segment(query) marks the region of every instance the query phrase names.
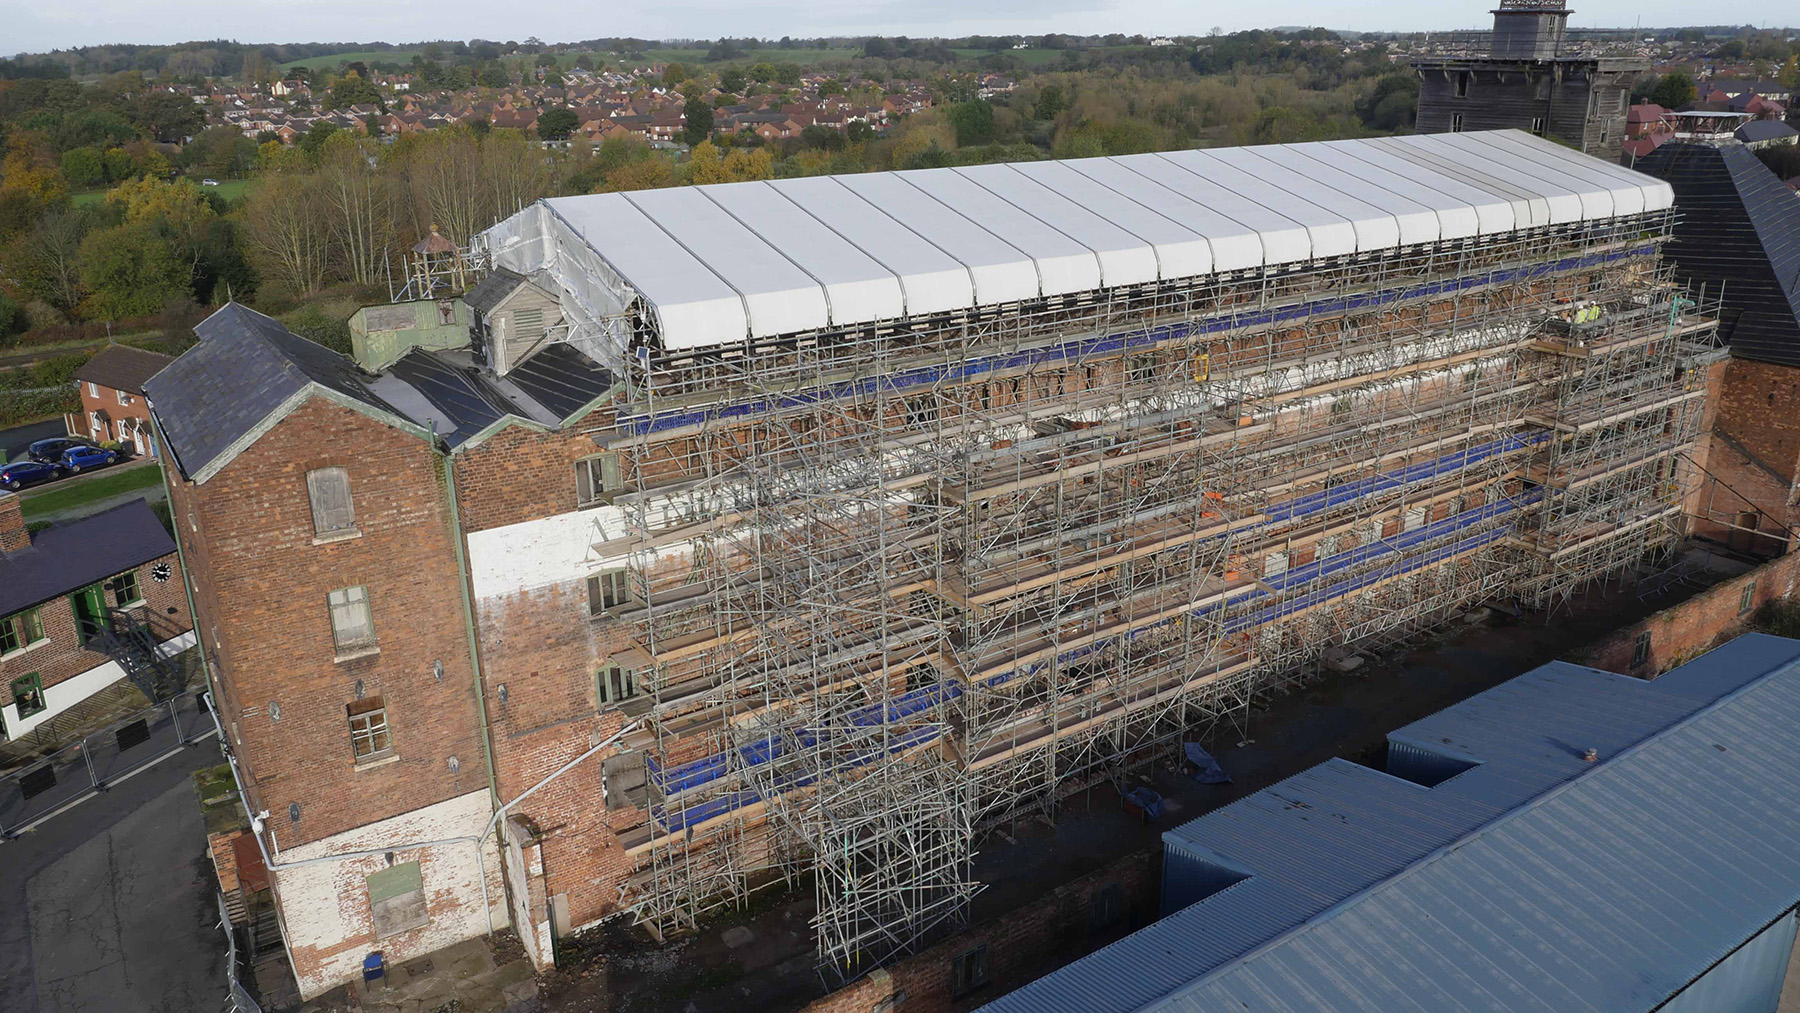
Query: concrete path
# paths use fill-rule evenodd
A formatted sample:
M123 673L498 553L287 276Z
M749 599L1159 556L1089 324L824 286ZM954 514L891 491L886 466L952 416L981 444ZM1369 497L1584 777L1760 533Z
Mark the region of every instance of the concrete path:
M224 939L217 924L216 889L206 854L202 817L187 775L193 770L219 762L216 745L208 742L187 749L49 821L16 840L0 844L0 996L0 1013L210 1013L223 1007L225 991L223 972Z

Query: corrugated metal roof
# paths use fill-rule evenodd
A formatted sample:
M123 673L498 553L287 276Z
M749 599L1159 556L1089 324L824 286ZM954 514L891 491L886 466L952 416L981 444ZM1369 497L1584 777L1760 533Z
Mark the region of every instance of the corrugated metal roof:
M897 317L896 287L911 315L1390 249L1487 232L1618 216L1670 206L1668 186L1516 130L1137 155L1012 166L973 166L549 199L549 216L524 212L486 234L503 263L518 271L575 270L548 253L565 243L581 243L599 256L621 287L611 301L625 307L641 296L669 349L695 348Z
M1166 833L1171 862L1213 861L1251 874L1247 878L983 1008L989 1011L1240 1010L1650 1009L1667 999L1800 900L1800 753L1790 747L1800 714L1800 642L1749 634L1650 683L1566 664L1550 664L1393 733L1392 741L1478 759L1480 763L1431 789L1336 759Z

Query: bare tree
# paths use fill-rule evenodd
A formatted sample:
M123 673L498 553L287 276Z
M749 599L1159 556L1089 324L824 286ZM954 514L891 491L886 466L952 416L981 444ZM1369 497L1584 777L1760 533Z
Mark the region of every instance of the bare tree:
M332 136L324 145L318 175L318 187L329 214L329 229L345 278L365 286L374 284L395 242L395 219L401 213L398 182L379 163L379 142L343 131Z
M489 223L485 217L481 181L481 147L471 130L454 128L422 135L417 143L409 146L405 159L405 169L417 209L423 214L421 234L434 224L443 235L459 246L467 244L472 236Z
M483 228L507 217L551 192L556 183L549 152L521 133L510 130L495 130L482 141L480 175L483 186L485 219L478 227Z
M266 273L297 295L310 294L322 286L330 264L332 242L329 208L317 176L298 173L281 173L267 179L249 194L244 211L243 234L249 251Z

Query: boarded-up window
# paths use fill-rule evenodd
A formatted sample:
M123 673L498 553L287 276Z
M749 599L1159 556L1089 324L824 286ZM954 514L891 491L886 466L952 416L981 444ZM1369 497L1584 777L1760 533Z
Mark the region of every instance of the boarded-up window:
M609 757L602 762L603 782L607 809L646 808L648 801L648 787L644 754L637 752L628 752Z
M379 939L430 923L420 865L417 861L393 865L368 876L367 883L375 934Z
M354 531L356 527L347 470L340 467L328 467L307 472L307 483L316 535L323 536Z
M610 496L622 488L619 456L615 453L605 453L576 462L575 468L579 506L588 506L606 502Z
M366 588L361 586L354 586L331 591L328 596L335 645L341 651L371 646L375 643Z
M638 693L636 670L623 666L614 664L602 667L597 674L597 700L601 706L620 703L636 697Z

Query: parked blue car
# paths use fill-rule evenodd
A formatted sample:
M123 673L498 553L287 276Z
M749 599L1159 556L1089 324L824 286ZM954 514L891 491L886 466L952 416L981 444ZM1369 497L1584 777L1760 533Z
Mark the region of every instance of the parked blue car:
M97 446L93 441L82 437L70 436L63 436L39 440L30 444L27 452L30 460L47 464L59 464L65 451L77 447L92 447Z
M61 478L66 472L61 464L26 460L0 467L0 486L16 491L24 486Z
M61 466L71 473L76 473L88 468L98 467L115 463L119 456L117 452L98 447L82 446L65 449L61 459Z

